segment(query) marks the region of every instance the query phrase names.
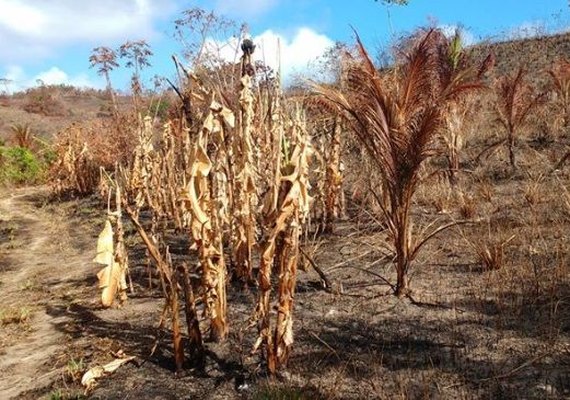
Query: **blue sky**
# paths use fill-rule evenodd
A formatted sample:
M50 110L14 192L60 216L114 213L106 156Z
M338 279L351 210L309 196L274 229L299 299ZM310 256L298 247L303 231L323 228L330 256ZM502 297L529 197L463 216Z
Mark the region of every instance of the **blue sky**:
M175 72L169 55L180 52L181 46L173 37L173 21L179 17L182 10L200 6L238 21L248 22L250 32L266 62L276 65L277 43L279 38L282 70L287 77L306 71L308 63L336 41L350 42L354 39L350 26L354 26L374 54L374 49L388 47L395 35L412 30L417 26L435 25L450 31L458 24L464 28L467 41L476 42L481 40L528 36L543 32L558 32L570 29L570 10L567 0L480 0L476 1L444 0L411 0L407 6L388 6L368 0L203 0L190 1L166 0L0 0L0 77L12 80L11 91L35 85L38 79L51 84L63 83L85 86L104 87L104 82L89 65L88 58L93 47L102 45L116 47L127 40L147 39L156 54L151 60L153 67L146 72L147 80L155 74L170 76ZM111 73L116 88L127 89L128 72L123 69ZM224 44L225 37L211 38L210 43Z

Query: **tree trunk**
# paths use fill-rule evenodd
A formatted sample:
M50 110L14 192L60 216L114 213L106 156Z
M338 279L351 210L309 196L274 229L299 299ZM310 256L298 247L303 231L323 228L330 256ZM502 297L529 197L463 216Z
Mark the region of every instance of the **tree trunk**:
M395 296L402 297L409 292L407 275L410 263L409 244L410 240L409 219L409 211L405 204L404 205L405 200L400 200L399 204L404 204L396 207L395 213L396 215L395 224L397 230L395 239L396 259L396 263L397 281L395 291Z
M174 356L175 360L176 372L181 372L183 368L184 358L184 349L182 345L182 336L180 330L179 310L178 291L176 279L176 274L172 274L172 278L173 280L172 285L170 288L170 295L168 301L170 303L172 323L173 338Z
M449 170L448 174L449 178L449 182L452 187L455 187L457 184L457 173L459 169L459 158L457 152L455 148L450 150L450 153L448 159Z
M107 85L107 90L110 96L115 116L119 115L118 114L118 107L116 99L114 92L112 88L111 81L109 76L108 71L105 71L105 77Z
M188 345L191 357L191 361L197 363L195 364L203 368L203 341L199 325L199 321L195 303L195 298L190 280L188 269L188 267L185 263L181 266L183 279L182 280L185 297L185 311L188 334Z
M398 297L402 297L409 293L408 281L407 276L406 267L400 266L399 265L397 272L397 282L395 291L395 295Z
M515 170L517 169L516 163L516 159L514 150L515 146L515 138L514 133L509 134L508 142L509 158L512 169Z

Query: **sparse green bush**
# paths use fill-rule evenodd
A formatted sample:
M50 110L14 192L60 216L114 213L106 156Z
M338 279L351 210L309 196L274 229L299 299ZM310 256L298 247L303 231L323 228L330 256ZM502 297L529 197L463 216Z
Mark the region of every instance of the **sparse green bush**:
M167 119L169 115L169 111L171 110L172 106L171 102L167 99L162 99L157 102L158 103L153 104L150 113L151 116L155 114L161 120L165 120Z
M41 178L43 168L42 164L30 150L20 147L0 147L0 183L5 184L30 184L37 183Z

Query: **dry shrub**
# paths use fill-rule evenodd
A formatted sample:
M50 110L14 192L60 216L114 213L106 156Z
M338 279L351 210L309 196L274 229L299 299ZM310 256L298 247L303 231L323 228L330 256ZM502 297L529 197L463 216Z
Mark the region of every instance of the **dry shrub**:
M488 178L480 178L476 186L476 191L480 198L489 203L491 203L496 195L496 191L495 187Z
M80 124L73 124L61 132L57 134L54 140L54 149L56 153L56 159L49 173L55 194L73 193L79 195L88 195L94 193L99 185L101 168L110 171L114 169L116 163L126 159L132 152L135 146L135 135L134 130L137 124L133 116L122 116L117 119L97 120L88 121Z
M545 176L541 175L535 179L531 178L530 182L526 183L523 189L524 193L523 192L524 198L531 207L539 204L543 199L544 194L543 192L544 188L542 184L544 177Z
M30 93L27 102L21 107L27 112L47 116L64 116L67 112L62 102L47 88L42 87Z
M459 202L459 210L460 216L464 219L472 219L476 216L477 212L477 202L475 198L471 195L462 192L458 192Z
M505 255L507 246L515 237L515 235L507 235L507 233L489 222L487 228L487 232L474 236L471 240L467 239L468 242L476 254L478 262L480 263L484 270L498 270L504 267L506 262Z
M561 241L553 246L538 244L536 242L520 244L524 249L514 260L500 260L503 264L501 268L489 271L484 289L480 295L485 299L486 304L492 303L497 310L496 321L500 326L506 326L512 328L520 327L528 335L539 335L554 340L570 328L570 310L568 306L568 300L570 295L568 253L568 246Z

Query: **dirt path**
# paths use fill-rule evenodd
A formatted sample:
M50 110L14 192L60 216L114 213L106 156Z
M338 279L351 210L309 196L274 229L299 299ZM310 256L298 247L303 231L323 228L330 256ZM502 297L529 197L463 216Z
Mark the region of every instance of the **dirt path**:
M75 238L71 238L72 223L63 212L42 205L42 200L46 198L46 190L39 188L26 188L0 193L0 226L4 231L0 243L0 259L3 267L0 271L0 311L22 316L21 321L9 323L4 320L0 324L0 331L4 337L0 352L0 399L15 398L24 392L49 385L62 370L51 365L55 355L64 349L67 338L54 327L66 323L66 315L54 316L47 312L58 298L58 293L70 286L71 282L86 276L93 267L91 253L82 251Z

